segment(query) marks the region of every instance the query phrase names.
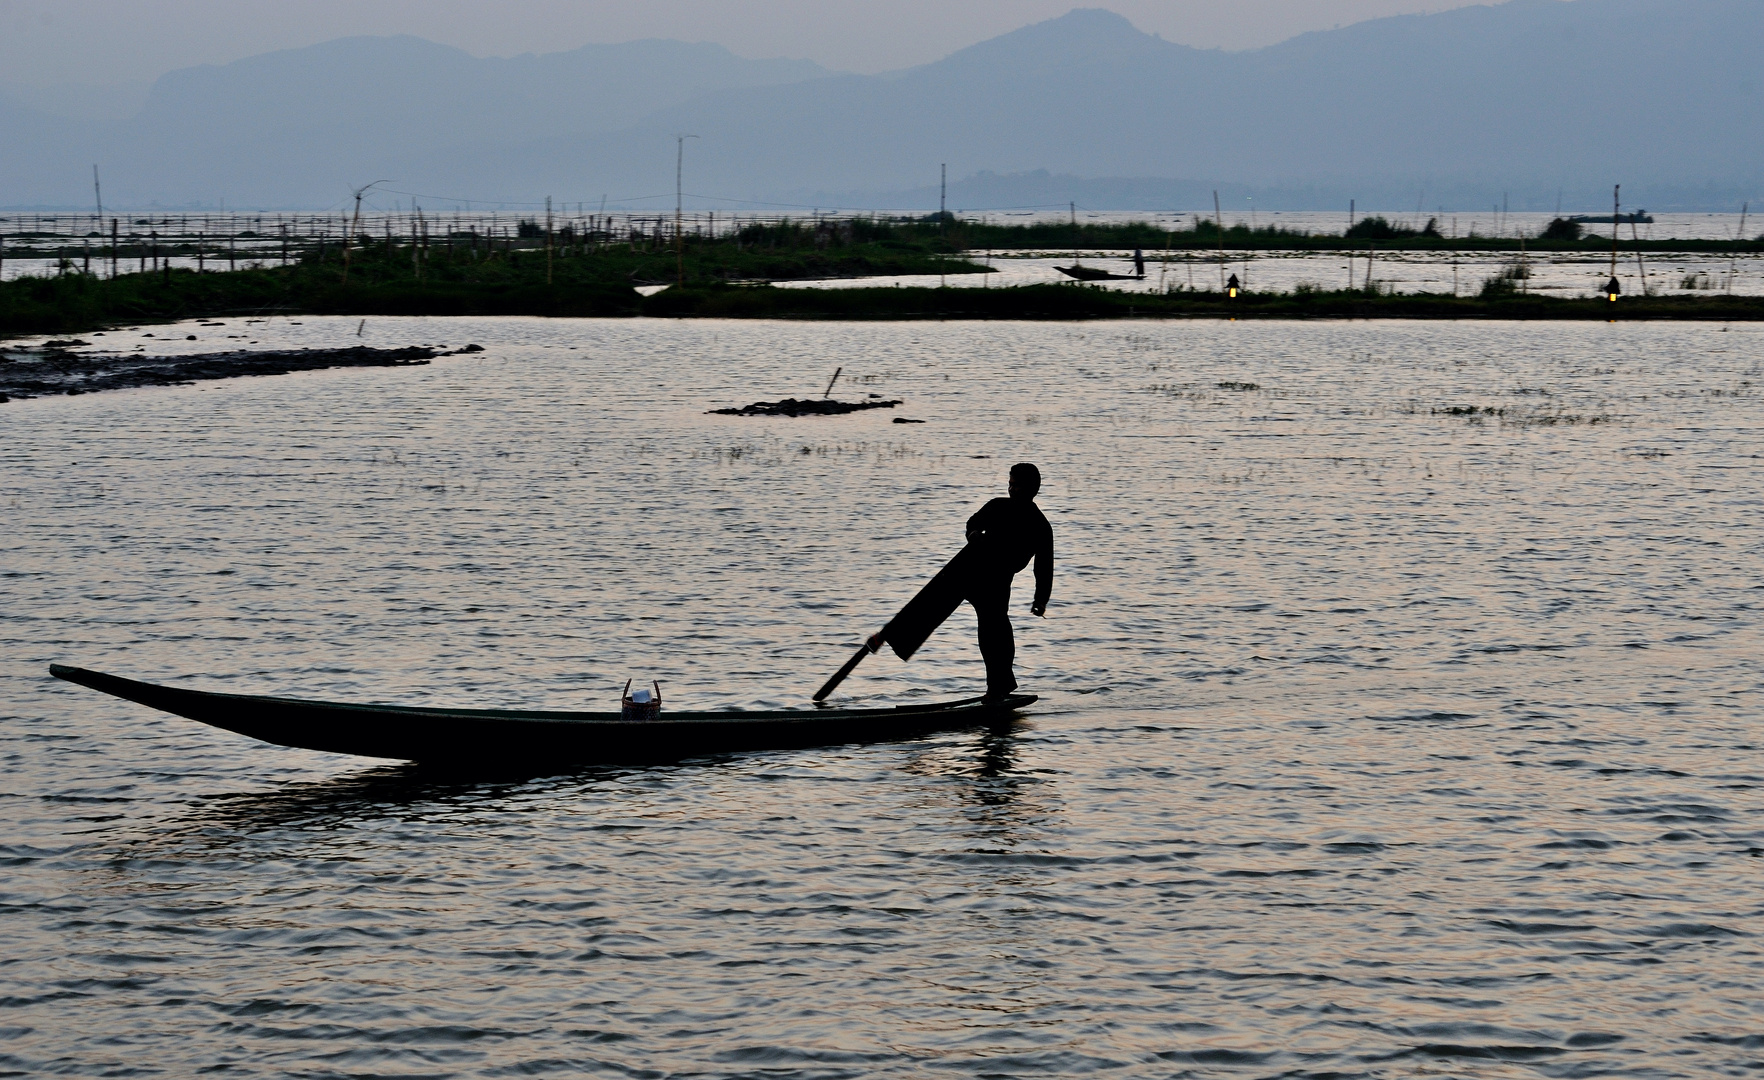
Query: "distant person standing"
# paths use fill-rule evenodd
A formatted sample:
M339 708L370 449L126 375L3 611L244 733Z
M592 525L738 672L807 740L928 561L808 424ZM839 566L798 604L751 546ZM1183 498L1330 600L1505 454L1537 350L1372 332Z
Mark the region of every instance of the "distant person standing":
M1034 501L1042 482L1037 466L1022 462L1010 468L1008 497L989 500L966 523L967 546L867 644L872 653L886 642L901 659L908 659L964 600L974 607L978 620L979 646L986 665L988 702L1002 700L1017 688L1014 672L1014 636L1007 609L1013 577L1033 560L1036 588L1030 612L1044 618L1054 575L1051 525Z

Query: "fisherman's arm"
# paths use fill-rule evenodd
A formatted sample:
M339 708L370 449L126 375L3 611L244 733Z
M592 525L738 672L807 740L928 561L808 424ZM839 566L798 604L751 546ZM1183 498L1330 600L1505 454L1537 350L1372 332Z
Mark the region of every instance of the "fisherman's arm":
M971 543L979 536L984 534L996 524L996 504L1007 500L994 499L986 503L973 515L967 521L965 531L967 541Z
M1053 549L1051 527L1044 525L1042 529L1034 559L1034 572L1036 583L1035 597L1031 609L1033 615L1045 617L1045 611L1050 598L1053 576Z

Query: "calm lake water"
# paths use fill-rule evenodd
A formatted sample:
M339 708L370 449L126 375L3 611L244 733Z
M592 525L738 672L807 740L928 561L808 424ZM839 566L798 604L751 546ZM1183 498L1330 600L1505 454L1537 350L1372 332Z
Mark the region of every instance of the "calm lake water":
M1400 323L861 324L369 319L302 319L110 333L97 343L171 353L240 345L485 345L421 368L334 371L0 405L0 1072L20 1075L389 1077L1750 1076L1764 1056L1764 773L1760 662L1764 328L1752 325ZM1028 579L1015 592L1020 681L1045 697L1012 730L638 767L474 778L266 746L48 679L51 660L201 688L422 704L610 709L626 677L660 679L670 708L797 705L961 543L961 524L1020 458L1040 462L1059 560L1049 620L1027 619ZM978 693L983 674L965 610L909 664L873 657L845 687L853 701ZM837 366L840 395L903 398L899 409L796 420L704 416L706 408L820 393Z

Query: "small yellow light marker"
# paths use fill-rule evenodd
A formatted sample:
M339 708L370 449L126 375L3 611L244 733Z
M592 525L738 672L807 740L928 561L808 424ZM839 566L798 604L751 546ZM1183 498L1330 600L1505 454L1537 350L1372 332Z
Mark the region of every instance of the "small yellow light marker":
M1227 284L1227 289L1228 297L1232 299L1236 299L1241 288L1238 276L1232 273L1229 278Z
M1621 292L1621 286L1617 277L1613 275L1606 284L1605 291L1610 302L1615 303L1618 299Z

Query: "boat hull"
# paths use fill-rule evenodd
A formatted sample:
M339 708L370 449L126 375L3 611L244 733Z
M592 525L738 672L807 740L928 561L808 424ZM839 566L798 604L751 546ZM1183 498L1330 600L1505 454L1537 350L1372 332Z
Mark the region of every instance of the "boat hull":
M464 710L328 703L285 698L188 690L148 683L71 666L51 665L51 675L130 701L279 746L377 758L451 764L518 761L541 761L578 764L660 761L727 752L901 740L937 731L999 723L1038 699L1032 695L1014 695L994 704L975 698L883 709L822 709L767 712L707 712L666 714L658 720L623 720L621 714L508 710Z

